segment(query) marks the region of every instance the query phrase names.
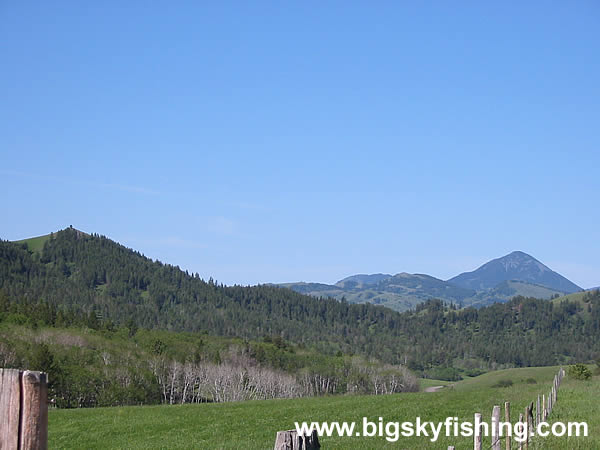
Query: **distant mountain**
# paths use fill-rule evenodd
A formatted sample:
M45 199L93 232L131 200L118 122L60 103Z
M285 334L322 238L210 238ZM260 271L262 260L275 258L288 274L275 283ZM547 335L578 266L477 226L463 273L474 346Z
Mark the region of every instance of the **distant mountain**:
M462 288L431 276L423 274L416 274L400 273L388 278L384 279L375 285L375 288L382 291L408 295L414 295L423 298L434 298L456 300L462 300L475 294L474 290Z
M358 275L347 277L333 285L314 283L288 283L280 285L303 294L321 297L331 297L339 300L344 299L351 303L371 303L385 306L401 311L409 309L429 299L436 298L461 305L464 300L474 296L476 292L470 289L466 289L425 274L416 274L400 273L393 276L384 274Z
M561 275L553 271L533 257L521 251L515 251L505 256L493 260L470 272L466 272L452 278L448 282L464 288L480 291L494 288L504 281L516 280L549 288L562 293L571 293L581 291L582 289Z
M401 273L395 275L383 274L362 274L350 276L339 281L333 285L317 283L289 283L281 285L300 293L320 297L329 297L346 300L351 303L370 303L383 305L401 311L413 308L418 304L429 299L436 298L462 306L482 306L498 302L505 302L516 296L533 297L543 299L548 299L583 290L581 288L526 253L517 251L500 258L492 260L473 272L464 273L446 281L428 275Z
M375 285L381 281L385 280L393 276L389 274L380 274L361 274L350 276L339 281L335 285L342 288L361 287Z

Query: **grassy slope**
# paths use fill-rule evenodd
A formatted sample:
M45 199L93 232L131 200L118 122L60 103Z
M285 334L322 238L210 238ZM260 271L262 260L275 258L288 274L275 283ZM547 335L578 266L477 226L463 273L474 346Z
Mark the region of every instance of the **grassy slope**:
M584 300L586 295L587 295L591 292L579 292L566 295L552 300L552 301L556 306L563 302L567 301L578 304L579 307L581 307L581 314L585 316L588 315L588 304Z
M583 299L587 292L577 292L571 294L565 295L552 300L553 303L558 304L562 302L567 300L572 302L583 303Z
M51 238L50 234L21 240L15 242L20 244L24 243L27 244L29 251L36 253L41 253L42 250L46 241Z
M463 381L436 393L419 393L388 396L356 396L244 402L240 403L87 409L77 410L54 410L50 412L50 446L54 448L272 448L276 431L293 428L294 421L336 421L348 420L361 421L364 415L376 422L380 416L386 421L413 421L419 416L424 420L442 420L447 416L456 416L464 420L472 420L473 413L479 411L489 418L493 405L510 400L514 416L539 394L549 391L552 378L557 371L555 367L540 368L512 369L490 373ZM567 378L564 382L559 401L552 418L556 419L565 417L571 420L589 420L591 438L579 441L547 440L548 448L600 448L600 421L595 412L595 400L600 392L600 381L597 377L590 383L572 381ZM402 438L396 443L387 442L385 438L325 437L320 440L324 448L355 448L360 449L383 448L444 448L453 444L458 449L472 448L471 438L442 438L434 444L422 437ZM493 388L499 379L511 379L515 384L509 388ZM528 378L536 378L537 384L525 383Z

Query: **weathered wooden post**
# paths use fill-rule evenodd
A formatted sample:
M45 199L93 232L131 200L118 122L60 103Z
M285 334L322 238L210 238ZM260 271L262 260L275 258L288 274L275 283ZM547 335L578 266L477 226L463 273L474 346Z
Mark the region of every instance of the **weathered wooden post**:
M311 435L299 435L296 430L288 430L286 431L281 431L277 432L274 450L315 450L320 449L320 445L317 434L315 429L312 431Z
M494 405L492 413L492 421L491 425L492 427L492 447L491 445L492 450L500 450L500 406Z
M448 446L448 450L455 450L455 446Z
M547 411L546 398L545 394L542 394L542 410L543 420L545 423L547 416Z
M475 413L474 416L475 431L474 432L474 450L482 450L482 443L481 426L481 422L482 414L480 413Z
M519 415L519 423L523 424L523 414L521 412ZM522 439L519 443L519 450L522 450L523 446L523 443ZM521 425L523 426L525 425Z
M505 422L510 424L511 423L510 416L510 404L509 402L505 402ZM508 432L505 438L506 446L506 450L511 450L511 436Z
M33 371L21 371L14 369L0 369L0 449L14 450L47 450L48 428L47 377L45 373Z
M540 396L539 393L537 397L536 410L536 425L540 423L542 419L541 406Z
M527 449L528 449L529 445L529 438L528 440L529 432L528 428L529 422L528 418L529 414L528 407L526 407L525 410L524 418L526 433L526 438L524 444L524 448Z
M17 449L19 446L19 428L20 406L20 382L19 371L13 370L0 369L0 448L5 449Z
M48 430L48 411L47 388L47 377L45 373L33 371L26 371L22 373L21 386L21 396L22 400L21 405L22 411L21 418L20 445L22 449L38 449L47 448Z
M534 423L533 410L534 403L532 401L529 406L527 408L527 433L526 448L528 448L529 444L529 438L534 427Z

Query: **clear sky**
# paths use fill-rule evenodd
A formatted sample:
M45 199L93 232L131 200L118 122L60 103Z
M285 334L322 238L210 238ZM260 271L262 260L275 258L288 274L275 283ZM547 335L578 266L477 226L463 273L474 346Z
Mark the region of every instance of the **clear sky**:
M14 240L68 227L104 234L147 255L228 284L295 281L333 282L353 273L427 273L444 279L517 249L531 254L585 288L600 285L600 3L594 0L561 2L350 2L346 1L250 2L115 2L0 2L0 186L2 194L0 238Z

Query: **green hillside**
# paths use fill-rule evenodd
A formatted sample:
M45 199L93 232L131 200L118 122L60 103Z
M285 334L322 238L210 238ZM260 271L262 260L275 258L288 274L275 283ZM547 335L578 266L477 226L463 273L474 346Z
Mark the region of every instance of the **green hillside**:
M276 431L293 428L295 421L362 421L363 416L376 423L381 416L385 421L414 421L418 416L423 420L443 421L447 417L457 417L461 420L472 420L475 411L490 417L493 405L502 405L505 400L511 402L513 422L529 401L549 390L557 367L545 367L499 371L461 382L435 393L419 393L384 396L356 396L246 402L241 403L146 407L104 408L81 410L55 410L50 413L50 446L54 448L218 448L226 449L249 448L269 448L273 446ZM551 420L587 420L590 426L590 437L570 440L555 438L536 442L536 448L585 449L600 448L600 417L596 413L595 399L600 395L600 377L587 382L571 380L567 377L564 381ZM384 437L363 438L351 437L322 437L321 442L323 448L371 449L378 448L445 449L449 445L455 445L457 449L472 448L472 438L441 438L434 444L422 437L402 438L396 443L387 442ZM496 387L499 380L510 380L513 384L507 388Z
M44 245L53 235L53 234L46 235L15 241L16 244L24 244L27 246L28 250L34 253L39 254L42 252Z
M566 295L558 297L552 300L553 303L558 304L565 301L573 302L579 304L583 304L584 298L589 297L594 291L587 291L585 292L579 292Z
M489 305L498 302L505 302L517 296L536 298L548 300L558 296L564 295L563 293L543 286L515 280L511 280L502 282L493 289L481 292L474 296L465 300L461 306L470 306L479 307Z

